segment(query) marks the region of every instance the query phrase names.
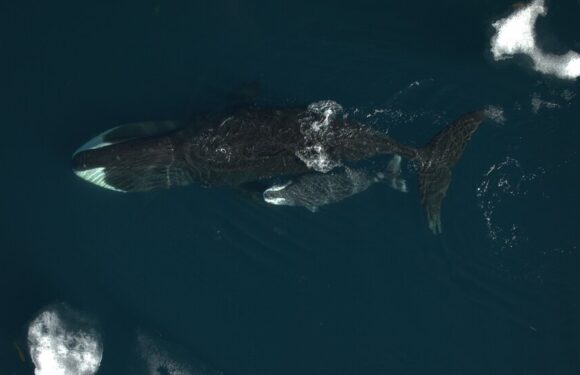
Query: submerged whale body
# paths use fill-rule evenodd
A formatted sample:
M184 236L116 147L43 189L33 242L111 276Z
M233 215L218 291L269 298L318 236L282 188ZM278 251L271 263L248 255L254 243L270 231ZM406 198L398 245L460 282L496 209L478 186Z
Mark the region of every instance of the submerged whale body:
M339 105L334 102L326 101L313 104L306 108L248 109L226 114L213 114L201 116L187 126L170 121L129 124L112 129L90 140L73 154L73 170L80 177L101 187L122 192L141 192L197 184L205 186L238 186L247 183L287 176L327 173L347 162L353 162L385 154L397 154L415 163L418 174L421 201L427 212L430 229L435 233L441 233L440 208L451 179L451 168L459 159L468 141L485 117L483 111L473 112L462 116L435 136L425 147L419 149L401 144L379 131L344 116Z

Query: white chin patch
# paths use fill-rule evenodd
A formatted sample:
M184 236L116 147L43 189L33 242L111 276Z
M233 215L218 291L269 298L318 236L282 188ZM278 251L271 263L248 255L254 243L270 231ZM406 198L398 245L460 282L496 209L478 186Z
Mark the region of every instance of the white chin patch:
M278 197L274 196L272 197L270 193L278 192L283 190L292 182L289 182L283 185L275 185L267 189L263 192L263 197L264 201L270 204L275 205L289 205L288 201L286 199L282 197Z
M285 198L277 197L268 197L264 196L264 201L270 204L275 205L289 205L286 199Z
M292 204L282 197L277 197L275 196L273 197L268 193L279 192L283 190L291 184L292 184L292 181L288 181L287 183L280 185L274 185L267 189L263 192L263 197L264 201L270 204L275 205L292 205Z
M116 191L121 192L126 192L116 188L106 183L105 180L106 175L104 166L98 168L91 169L80 171L75 171L75 174L81 178L100 187L107 189Z

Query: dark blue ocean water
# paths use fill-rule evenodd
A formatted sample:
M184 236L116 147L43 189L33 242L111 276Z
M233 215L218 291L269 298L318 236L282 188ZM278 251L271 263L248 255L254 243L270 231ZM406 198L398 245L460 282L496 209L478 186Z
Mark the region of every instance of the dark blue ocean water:
M326 1L119 1L0 2L0 98L2 118L0 209L0 375L35 373L27 349L26 333L31 320L47 306L62 302L94 319L102 336L103 356L99 374L212 374L198 369L202 363L229 374L580 374L580 101L578 80L561 80L534 72L525 59L496 64L488 53L492 21L513 11L510 1L475 1L406 2L362 0L342 3ZM503 111L505 122L486 122L474 136L457 168L443 210L443 235L431 235L419 202L414 169L404 166L410 192L403 195L381 185L313 214L303 208L261 206L234 190L193 187L146 194L119 194L87 184L70 172L70 154L86 140L118 124L147 120L190 120L196 113L222 110L248 94L264 105L303 105L323 99L336 100L349 112L407 144L420 146L457 115L490 104ZM580 50L580 5L578 1L549 1L549 14L537 23L544 47L551 51ZM138 339L146 336L157 350L144 351ZM179 363L191 371L178 372L167 363ZM157 373L150 361L166 366Z

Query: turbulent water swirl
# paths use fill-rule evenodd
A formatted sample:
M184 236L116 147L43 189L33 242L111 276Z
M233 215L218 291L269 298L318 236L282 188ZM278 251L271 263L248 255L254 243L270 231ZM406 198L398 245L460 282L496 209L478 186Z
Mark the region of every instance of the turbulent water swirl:
M518 246L527 239L526 235L519 221L514 220L513 214L510 214L510 207L517 201L528 194L529 183L535 180L539 175L544 173L543 169L539 168L537 173L525 173L518 160L507 156L505 160L490 167L477 189L478 204L483 213L489 237L494 241L498 243L501 250Z
M325 141L332 131L330 124L341 119L343 115L343 109L341 105L336 102L328 100L311 103L300 119L301 131L305 138L306 144L305 148L296 152L297 157L301 159L308 167L316 171L325 173L341 165L341 161L334 158L329 152Z

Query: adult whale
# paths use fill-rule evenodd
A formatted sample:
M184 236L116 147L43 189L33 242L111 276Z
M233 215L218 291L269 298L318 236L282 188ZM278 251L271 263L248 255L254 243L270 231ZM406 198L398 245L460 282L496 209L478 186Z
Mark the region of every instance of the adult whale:
M340 105L331 101L313 103L306 108L245 109L226 114L212 114L200 116L187 126L172 122L148 122L124 125L110 130L92 139L73 154L73 170L78 176L101 187L122 192L148 191L198 183L204 186L237 186L256 181L309 173L325 173L344 163L362 160L384 154L400 155L416 164L421 202L426 210L430 229L436 234L441 232L440 209L451 180L451 168L459 159L467 143L485 117L484 111L471 112L460 117L434 136L428 144L421 149L400 144L382 132L362 124L342 114Z

